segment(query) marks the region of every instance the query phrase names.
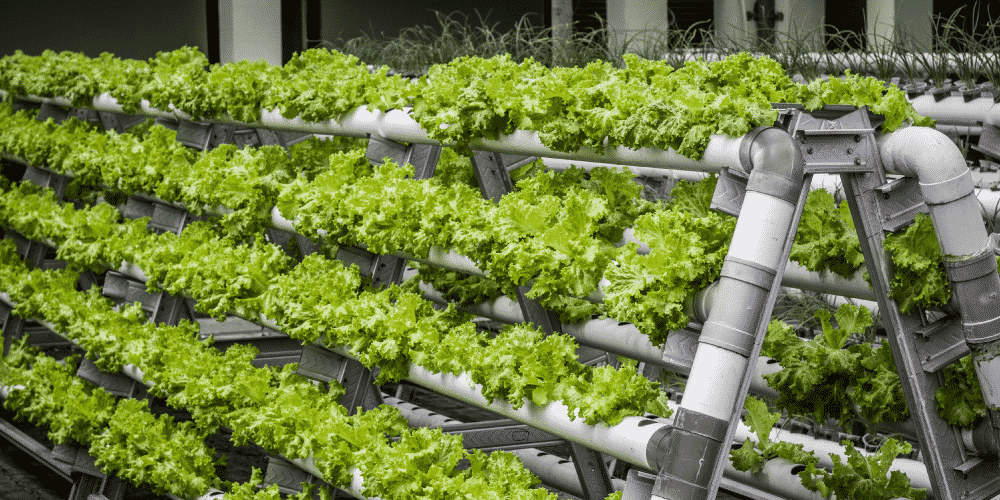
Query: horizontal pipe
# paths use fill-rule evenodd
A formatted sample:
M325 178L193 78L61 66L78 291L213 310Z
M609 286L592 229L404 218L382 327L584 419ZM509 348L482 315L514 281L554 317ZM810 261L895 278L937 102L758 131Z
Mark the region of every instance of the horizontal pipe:
M534 447L509 451L521 459L522 463L546 484L552 487L579 497L586 497L580 482L575 466L572 461L543 452ZM438 428L463 423L448 417L420 407L409 402L383 394L385 404L396 407L412 427ZM620 491L624 489L625 483L622 479L612 478L612 482L615 490Z
M980 97L966 102L963 96L949 96L937 101L933 95L921 95L909 100L918 114L932 118L953 127L957 125L972 126L982 126L985 115L995 106L1000 105L994 102L993 98Z
M689 373L692 359L697 342L697 335L686 330L671 331L664 348L658 348L652 344L647 336L638 331L635 325L608 318L590 320L579 323L562 325L562 331L576 339L579 344L595 348L668 369L685 375ZM517 302L506 296L501 296L494 300L459 309L473 314L510 324L524 323L523 315ZM768 385L761 375L778 371L780 367L768 362L769 358L761 358L763 365L758 364L758 369L751 384L752 391L769 399L777 399L778 393ZM429 284L421 282L419 286L425 298L443 305L450 303ZM414 276L414 272L404 273L404 280Z

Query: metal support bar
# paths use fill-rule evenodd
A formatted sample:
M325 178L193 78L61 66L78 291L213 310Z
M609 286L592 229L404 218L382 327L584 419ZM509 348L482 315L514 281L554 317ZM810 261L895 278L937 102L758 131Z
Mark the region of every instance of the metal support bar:
M56 173L46 169L39 168L32 166L27 166L23 176L22 181L30 182L44 189L53 189L56 199L61 200L65 194L65 191L68 185L70 177Z
M44 122L51 118L57 125L69 117L69 109L49 103L42 103L39 108L38 112L36 115L36 120Z
M565 443L563 439L550 433L507 419L446 425L441 427L442 432L452 434L461 434L463 438L463 446L469 449L480 449L484 451L509 450L558 445Z
M937 371L963 355L968 348L959 345L964 342L961 322L950 318L926 325L919 313L903 314L889 294L892 267L884 249L885 227L897 227L898 223L889 223L879 214L888 214L891 222L895 212L904 213L908 219L914 205L905 183L888 184L880 158L875 155L873 162L874 172L842 173L844 187L867 267L879 306L880 316L886 327L894 362L898 370L907 405L918 434L920 452L926 464L935 497L941 500L980 500L992 497L1000 490L1000 477L996 472L1000 466L996 459L977 461L968 454L959 429L950 426L939 416L935 394L941 383ZM896 191L903 192L907 203L895 204L897 209L881 206L887 195L891 198Z
M111 374L100 371L94 363L84 357L78 367L77 376L97 386L101 387L110 393L120 398L124 398L145 399L148 395L145 386L124 375L118 374Z
M600 500L605 498L614 491L609 472L601 453L574 442L569 442L571 456L577 471L586 498L590 500Z
M357 361L340 355L324 348L317 344L311 344L303 346L296 373L316 381L327 383L333 380L339 381L346 391L340 402L352 415L358 407L366 411L376 408L383 403L381 392L374 384L375 378L374 374Z
M474 154L472 161L476 178L484 198L499 202L503 195L513 191L514 187L509 172L538 159L533 157L479 151ZM612 485L610 475L601 453L576 443L569 443L574 464L587 500L597 500L605 498L614 491ZM527 297L528 287L522 286L517 288L517 300L525 320L534 324L548 334L561 333L561 324L554 313L545 309L539 302Z
M100 111L99 116L101 124L106 130L112 130L119 134L127 132L130 128L143 122L147 119L146 117L105 111Z

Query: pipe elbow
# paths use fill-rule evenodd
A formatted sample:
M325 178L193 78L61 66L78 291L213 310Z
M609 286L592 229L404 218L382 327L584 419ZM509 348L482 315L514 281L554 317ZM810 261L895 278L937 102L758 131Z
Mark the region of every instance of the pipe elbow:
M745 168L751 175L746 189L767 194L794 204L798 201L804 177L804 159L798 145L786 131L776 127L754 128L744 139L744 143L741 149L741 159Z
M931 185L949 181L969 172L964 157L959 149L947 135L932 128L911 126L883 136L880 140L879 149L884 168L888 171L918 179L922 185Z

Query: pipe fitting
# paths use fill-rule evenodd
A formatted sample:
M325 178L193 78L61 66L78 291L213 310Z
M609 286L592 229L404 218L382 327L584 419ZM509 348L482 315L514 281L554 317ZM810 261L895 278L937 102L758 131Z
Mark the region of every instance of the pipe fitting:
M976 197L975 184L971 171L966 168L965 171L949 179L938 182L928 183L920 182L920 187L924 200L927 205L944 205L961 199L969 196Z
M755 344L755 330L760 321L759 304L765 303L777 271L760 264L728 254L723 265L720 283L721 295L733 304L746 306L741 308L733 307L726 310L731 313L719 318L705 322L699 341L736 353L745 358L750 358Z
M1000 340L1000 293L1000 277L997 273L996 257L992 247L987 247L975 256L959 261L944 260L944 265L953 289L953 294L962 308L962 322L967 343L972 347Z
M729 446L723 446L728 430L728 422L720 419L681 407L677 411L673 425L662 456L663 463L668 463L672 465L670 474L658 476L653 491L653 496L667 499L702 499L708 497L709 490L708 486L718 458Z
M752 173L746 189L773 196L793 204L797 203L800 194L804 172L804 159L798 146L788 132L776 127L757 127L746 135L741 145L740 160L745 172Z

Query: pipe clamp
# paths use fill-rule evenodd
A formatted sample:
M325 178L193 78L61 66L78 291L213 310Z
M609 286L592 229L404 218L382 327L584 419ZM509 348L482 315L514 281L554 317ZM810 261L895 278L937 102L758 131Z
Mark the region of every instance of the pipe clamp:
M759 287L765 290L770 290L774 282L777 271L767 267L759 263L730 256L727 256L724 261L721 272L721 276L730 278Z
M712 345L738 354L748 359L751 356L755 340L755 334L741 330L732 326L714 321L705 322L699 342Z
M970 347L975 347L994 342L1000 340L1000 317L996 317L982 322L970 323L963 322L963 332L965 336L966 342Z
M977 254L964 260L954 261L945 260L943 263L949 280L954 283L959 283L971 281L988 275L997 273L996 253L991 244Z
M975 196L975 185L971 171L966 169L964 173L947 180L935 183L926 184L921 182L920 186L924 199L927 205L941 205L955 201L971 195Z
M803 179L799 178L797 181L776 173L767 170L759 169L755 169L751 174L747 186L747 191L753 191L772 196L792 204L797 204L802 188Z

